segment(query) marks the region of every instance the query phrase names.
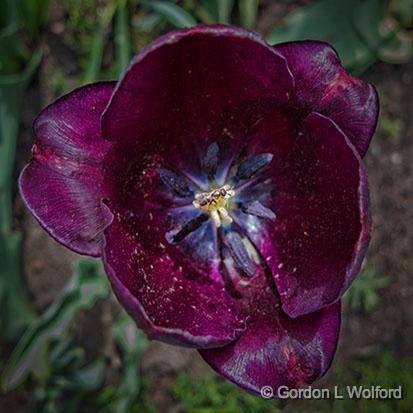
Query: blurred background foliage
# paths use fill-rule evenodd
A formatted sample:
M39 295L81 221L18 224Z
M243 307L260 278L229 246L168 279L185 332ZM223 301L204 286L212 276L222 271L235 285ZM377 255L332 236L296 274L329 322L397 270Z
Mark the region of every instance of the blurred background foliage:
M142 354L147 344L144 336L124 312L120 312L111 328L122 365L118 386L108 385L105 380L107 362L101 357L89 361L72 333L72 327L76 314L92 308L109 294L109 288L101 267L96 261L80 259L66 287L41 315L33 310L22 277L21 226L14 216L14 200L16 195L15 156L21 108L26 89L36 73L42 58L40 44L43 31L47 24L52 0L1 0L0 35L0 338L8 346L7 359L1 361L1 384L3 393L25 388L32 394L30 412L156 412L149 395L156 384L141 379L139 365ZM134 54L169 29L190 27L202 23L231 23L255 30L262 3L258 0L192 0L170 1L130 0L65 0L63 4L66 20L52 29L57 33L65 32L76 54L76 69L61 66L50 74L49 86L55 98L72 87L100 79L118 78ZM285 17L281 23L264 34L270 44L301 39L314 39L328 41L338 50L345 68L359 76L378 60L392 64L409 62L413 53L413 0L321 0L304 2ZM171 397L179 402L183 411L196 413L279 412L283 407L280 403L265 400L242 390L212 373L195 379L182 371L169 390ZM383 352L345 368L337 360L331 375L337 384L376 385L378 377L389 386L401 385L413 389L413 359L398 360L391 352ZM344 298L347 312L368 313L379 304L381 291L390 282L380 269L365 265L362 272ZM297 407L301 412L314 411L412 412L413 406L410 394L401 401L366 401L356 405L356 401L310 401ZM392 135L399 134L399 122L386 114L385 95L379 129ZM68 83L69 77L77 79L75 85Z

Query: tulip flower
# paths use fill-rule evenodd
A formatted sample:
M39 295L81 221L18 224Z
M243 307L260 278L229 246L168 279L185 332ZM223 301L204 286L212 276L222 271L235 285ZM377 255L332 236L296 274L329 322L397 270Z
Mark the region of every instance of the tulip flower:
M335 352L340 324L340 298L358 273L369 239L368 185L362 161L377 124L378 100L374 87L347 74L336 53L326 42L303 41L270 46L257 35L234 26L212 25L170 32L145 48L132 61L119 82L97 82L72 91L43 110L34 123L35 139L32 159L20 175L20 192L28 208L49 234L72 251L102 259L117 299L150 338L198 349L203 358L220 374L244 388L258 393L263 386L295 388L313 381L327 372Z

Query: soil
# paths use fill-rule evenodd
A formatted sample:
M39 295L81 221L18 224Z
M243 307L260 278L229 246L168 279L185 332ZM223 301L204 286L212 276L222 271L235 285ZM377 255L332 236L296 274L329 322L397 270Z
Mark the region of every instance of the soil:
M348 355L364 354L387 347L391 348L400 355L412 355L413 323L413 285L411 281L413 270L413 258L412 254L413 234L411 230L413 226L412 169L413 146L413 61L406 65L394 66L379 63L366 75L366 79L377 85L385 98L382 116L389 116L400 120L400 133L392 136L377 132L365 160L370 184L371 210L373 219L372 236L366 259L367 264L376 268L390 280L388 286L382 290L380 305L373 311L364 316L351 314L346 319L342 333L341 346ZM357 344L351 340L357 336Z
M376 309L366 314L352 313L345 305L343 311L343 324L336 358L351 361L356 358L377 352L385 348L391 348L396 354L413 356L413 285L411 278L413 271L412 243L413 211L412 181L413 136L413 63L397 66L378 63L362 77L378 86L385 98L384 116L397 119L400 124L400 131L395 137L383 132L376 134L365 160L370 184L371 206L373 220L372 237L366 260L367 265L373 266L389 279L389 284L381 292L380 303ZM16 195L16 215L22 225L25 237L24 244L24 272L26 284L35 309L42 312L64 286L71 272L72 264L79 257L51 239L24 209ZM39 76L30 87L23 105L23 117L20 130L16 174L30 156L30 149L33 139L30 124L40 108L49 103L53 97L48 86L49 75L58 68L69 67L70 72L76 73L76 56L67 44L64 34L57 34L50 31L62 18L57 7L52 14L50 25L42 37L42 46L44 57ZM179 348L152 341L144 354L141 367L143 376L157 383L151 398L160 412L171 413L180 411L180 407L171 399L168 390L177 373L183 370L198 374L209 369L194 350ZM112 339L106 331L117 310L116 300L111 297L94 310L79 317L76 327L76 335L90 357L95 357L97 353L104 354L111 362L112 369L108 373L107 381L115 383L118 375L119 360ZM294 7L305 2L284 3L264 1L258 30L265 32ZM28 403L30 395L25 391L19 390L4 396L0 396L0 411L29 412ZM69 76L69 85L75 85L75 80ZM328 373L323 381L328 379Z

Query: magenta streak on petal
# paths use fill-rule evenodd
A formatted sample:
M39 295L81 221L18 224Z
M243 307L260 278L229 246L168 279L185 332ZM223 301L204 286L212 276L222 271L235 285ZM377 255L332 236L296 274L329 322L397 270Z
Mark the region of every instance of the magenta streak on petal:
M101 251L102 232L112 219L111 215L101 203L102 193L102 182L101 163L106 153L113 144L101 138L100 127L100 116L109 99L116 82L100 82L77 89L61 98L43 110L34 123L36 139L32 152L33 158L21 173L19 180L20 193L24 201L40 224L51 236L64 245L78 253L93 256L99 256Z

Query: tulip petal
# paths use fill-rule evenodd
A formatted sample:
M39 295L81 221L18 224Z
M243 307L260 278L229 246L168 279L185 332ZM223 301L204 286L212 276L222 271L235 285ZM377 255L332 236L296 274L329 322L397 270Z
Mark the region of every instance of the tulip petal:
M311 113L304 122L304 127L296 136L278 140L267 138L253 140L258 151L265 150L277 154L262 183L257 185L251 190L247 187L238 195L245 204L256 198L276 214L275 221L265 221L249 215L234 214L234 218L246 231L264 257L272 272L281 300L284 311L291 317L307 314L329 305L338 300L358 273L369 239L368 189L366 175L357 152L343 133L332 120L318 113Z
M340 323L340 304L335 304L327 308L299 318L292 319L285 315L280 308L271 286L262 278L256 278L256 283L247 287L246 294L243 299L239 300L239 307L249 316L246 329L238 340L224 347L199 351L201 355L209 365L222 375L245 389L259 393L264 386L270 386L276 398L280 386L295 388L312 382L323 375L331 364L336 348Z
M135 147L127 147L117 143L105 159L105 192L107 196L106 204L114 216L114 221L105 231L106 244L103 258L108 275L118 299L138 324L150 337L171 343L202 348L224 345L235 339L243 329L243 319L236 310L232 299L226 291L220 273L220 263L211 220L199 222L196 230L187 232L186 236L175 240L171 234L177 233L200 217L200 210L192 206L192 198L180 198L162 179L161 172L170 165L160 155L149 156ZM181 206L176 206L176 202L182 202ZM192 185L188 179L188 187Z
M326 43L315 41L298 41L275 45L274 48L286 58L290 69L295 79L295 93L296 103L301 106L301 110L307 113L315 111L330 117L344 132L363 158L365 154L377 124L379 108L377 92L374 86L351 76L342 67L338 56L334 49Z
M264 100L272 100L274 105L280 105L289 99L289 93L293 88L293 80L284 59L257 35L236 27L213 25L192 28L168 33L142 51L132 62L120 81L102 118L102 129L106 138L119 142L127 142L138 147L147 154L156 153L174 160L175 168L192 173L198 173L208 147L214 142L219 145L221 162L238 151L245 135L233 136L232 123L239 124L239 120L230 114L234 108L247 105L252 111L255 104Z
M32 150L33 158L22 172L19 179L20 193L27 206L44 229L59 242L78 253L93 256L100 256L103 229L109 224L112 218L106 207L101 204L102 192L102 176L101 167L104 156L112 144L101 137L100 118L115 86L115 82L99 82L75 90L59 99L43 110L34 123L36 140Z
M214 280L210 272L219 270L211 259L208 264L193 259L174 245L168 243L158 226L161 219L155 212L150 220L144 221L143 215L133 218L129 215L116 214L113 222L106 230L106 244L104 258L105 267L115 293L121 303L144 331L152 338L174 344L199 348L210 348L224 345L236 339L244 328L244 320L235 307L232 299L225 290L222 284ZM209 232L198 231L187 236L189 243L198 243L205 249L209 243L203 238Z

